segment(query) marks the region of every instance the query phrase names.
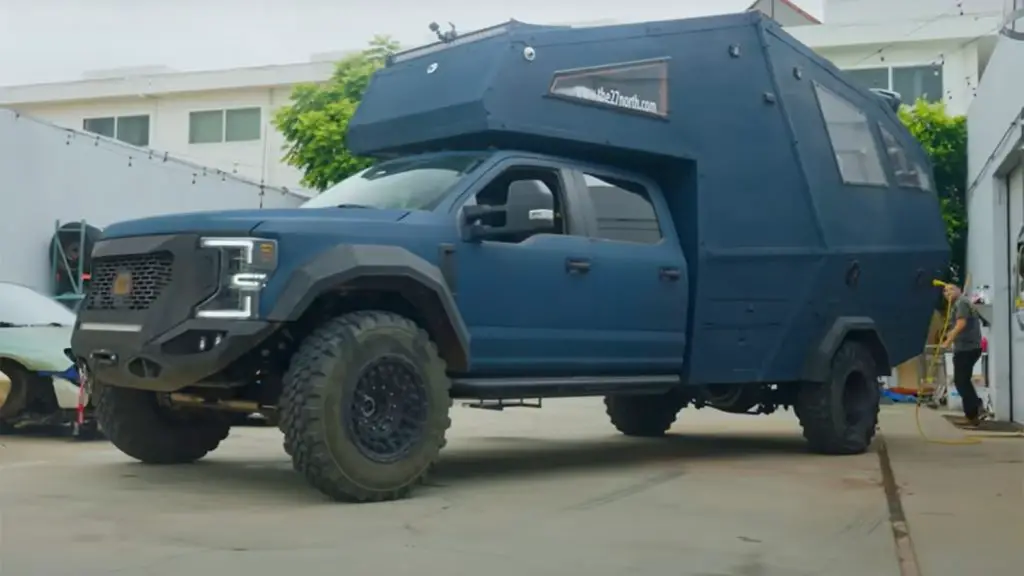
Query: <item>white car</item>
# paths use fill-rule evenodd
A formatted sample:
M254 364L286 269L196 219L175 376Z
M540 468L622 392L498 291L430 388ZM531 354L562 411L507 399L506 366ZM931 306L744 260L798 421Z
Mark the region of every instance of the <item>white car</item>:
M80 431L78 425L79 379L77 369L68 354L71 333L75 322L75 314L57 301L23 285L0 281L0 434L9 433L28 426L70 425L84 437L94 435L96 431L91 411L87 411Z

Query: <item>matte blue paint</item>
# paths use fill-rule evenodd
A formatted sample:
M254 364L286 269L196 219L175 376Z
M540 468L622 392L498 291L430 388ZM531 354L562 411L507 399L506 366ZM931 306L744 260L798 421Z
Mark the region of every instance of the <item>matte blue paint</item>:
M936 194L920 190L843 184L814 91L815 82L847 99L869 117L876 146L883 150L877 122L896 135L913 160L927 166L927 157L884 102L853 84L838 70L758 13L582 29L509 24L507 31L480 41L449 46L378 71L349 126L348 143L355 153L381 156L490 148L494 154L460 181L432 212L343 209L238 211L152 218L111 226L107 237L180 232L249 233L279 239L280 265L261 297L261 313L269 312L294 269L339 243L396 244L437 265L439 244L455 244L458 267L457 304L471 332L471 371L475 374L621 374L682 373L690 384L798 380L808 358L838 316L873 317L894 365L920 353L936 295L927 280L946 269L949 252ZM508 164L546 164L625 177L649 186L665 239L658 245L629 244L576 236L539 235L520 245L463 242L459 237L458 208ZM654 118L546 96L556 71L668 57L669 118ZM590 257L594 268L582 278L564 273L566 257ZM679 283L660 282L656 271L666 265L682 270ZM862 269L856 289L844 283L853 262ZM526 46L535 50L533 60L523 57ZM892 168L884 161L889 182L895 182Z

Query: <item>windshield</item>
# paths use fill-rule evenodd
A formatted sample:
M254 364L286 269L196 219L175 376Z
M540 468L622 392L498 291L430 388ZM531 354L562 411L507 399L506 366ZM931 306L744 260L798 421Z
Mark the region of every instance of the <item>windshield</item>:
M481 153L450 153L441 155L416 156L385 161L360 172L340 182L303 204L302 208L348 207L361 207L387 209L433 210L454 186L467 174L473 171L488 155Z
M22 285L0 282L0 327L50 325L73 326L76 318L70 310L53 299Z

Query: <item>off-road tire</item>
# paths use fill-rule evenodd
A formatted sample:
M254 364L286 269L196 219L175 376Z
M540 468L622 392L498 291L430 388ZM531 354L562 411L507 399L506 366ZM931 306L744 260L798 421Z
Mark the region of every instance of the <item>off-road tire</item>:
M606 412L615 428L625 435L640 437L659 437L665 435L675 421L680 410L688 403L675 392L667 394L651 395L617 395L605 396L604 400Z
M6 420L0 419L0 436L4 436L13 435L17 433L17 427L12 424Z
M127 455L144 463L165 465L195 462L217 448L229 433L230 425L224 415L213 411L177 411L160 404L156 392L109 386L95 382L92 392L92 401L95 406L95 415L99 428L112 444Z
M835 455L851 455L864 453L870 446L877 429L881 395L876 364L870 350L864 345L854 341L845 341L834 354L827 380L821 383L805 382L800 384L794 409L803 429L803 434L812 452Z
M445 444L445 434L451 423L449 413L452 403L446 365L428 334L408 318L384 311L359 311L330 319L306 336L295 353L284 379L279 426L284 433L285 451L292 456L293 467L305 477L309 484L334 500L358 502L394 500L407 496L415 485L423 481ZM414 369L425 390L425 416L416 441L400 459L384 464L371 459L361 450L353 436L351 419L343 407L351 402L364 368L385 355L394 356Z

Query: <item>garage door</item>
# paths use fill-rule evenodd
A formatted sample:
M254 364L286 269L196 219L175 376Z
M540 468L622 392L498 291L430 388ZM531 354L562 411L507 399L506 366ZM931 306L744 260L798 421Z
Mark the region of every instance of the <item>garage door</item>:
M1016 262L1011 262L1011 269L1013 274L1020 274L1015 292L1024 287L1024 270L1020 269L1022 263L1018 257L1017 234L1024 224L1024 167L1018 167L1008 178L1008 199L1009 211L1008 226L1010 246L1009 253ZM1019 422L1024 422L1024 328L1015 318L1010 322L1012 334L1012 375L1011 379L1012 397L1012 411L1013 419ZM1010 310L1014 309L1013 302Z

